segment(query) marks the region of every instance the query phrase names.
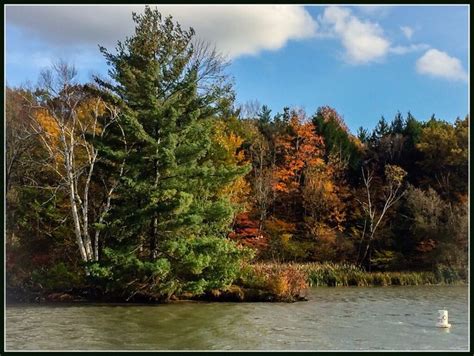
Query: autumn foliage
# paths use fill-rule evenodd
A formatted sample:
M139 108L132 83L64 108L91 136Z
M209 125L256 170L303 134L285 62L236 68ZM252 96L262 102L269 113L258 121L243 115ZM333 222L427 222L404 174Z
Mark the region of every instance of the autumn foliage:
M276 139L276 152L280 157L280 161L274 173L274 178L273 189L277 192L291 193L299 190L305 170L309 170L323 163L321 156L321 150L323 143L323 139L314 133L314 128L311 122L305 120L304 116L300 113L294 112L291 118L288 127L288 132Z

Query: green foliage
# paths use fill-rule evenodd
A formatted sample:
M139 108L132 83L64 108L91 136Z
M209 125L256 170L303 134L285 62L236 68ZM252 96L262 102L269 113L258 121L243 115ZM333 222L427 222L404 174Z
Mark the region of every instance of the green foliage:
M223 237L232 221L235 207L224 192L226 187L248 171L248 167L240 166L224 154L214 135L213 129L231 110L233 94L222 73L222 62L217 54L192 43L194 30L184 30L169 17L164 20L160 13L147 6L143 14L133 14L136 27L134 35L117 45L117 53L113 54L101 48L111 68L110 74L117 84L113 85L98 80L99 85L113 94L122 106L120 122L126 136L127 146L123 183L118 189L108 221L109 244L113 249L105 250L105 264L94 268L95 277L108 279L108 288L123 289L127 294L146 293L153 297L166 298L174 294L187 293L198 295L212 289L227 287L237 275L240 261L247 255ZM120 162L115 138L112 134L102 147L112 162L116 160L116 167ZM139 246L141 253L131 252Z
M463 120L457 119L454 125L444 121L432 118L423 128L421 132L419 141L416 146L418 150L422 153L422 158L418 164L425 174L423 180L426 185L430 185L434 188L444 197L454 200L461 200L461 197L467 194L468 184L468 117Z
M224 289L230 286L232 282L236 279L240 271L242 261L248 260L253 257L253 251L245 248L238 248L234 242L219 237L207 236L209 237L181 239L169 242L169 253L175 261L180 261L173 270L174 278L183 282L179 287L179 293L203 294L206 291L213 289Z
M103 262L99 263L92 263L88 268L91 280L97 285L104 287L107 292L120 295L129 298L133 297L138 292L158 298L173 292L173 286L169 283L167 278L170 273L170 266L169 261L163 258L152 261L145 261L137 257L133 250L115 250L107 248L103 250L104 255Z
M451 284L459 281L463 279L458 272L458 271L451 267L442 264L438 264L435 269L434 273L435 277L438 282L438 283L442 283Z
M354 172L359 171L361 157L361 153L352 136L349 132L342 119L334 109L327 107L320 107L313 119L313 123L317 133L323 137L325 145L325 158L328 162L330 155L338 155L342 160L347 161L350 169Z
M379 270L393 270L399 268L404 265L405 261L403 255L398 252L390 250L385 250L381 251L375 251L375 252L371 259L371 263L373 267Z
M84 281L83 275L77 271L73 271L62 262L47 268L43 268L32 272L31 277L34 286L49 291L61 291L81 285Z
M390 129L389 125L383 115L378 122L374 130L373 129L372 138L374 140L378 140L387 135L390 133Z
M298 237L295 225L278 219L272 219L265 222L265 230L269 237L269 248L265 253L266 257L282 261L289 261L293 260L300 261L305 260L311 251L312 243L308 241L305 241Z
M202 237L200 238L183 238L168 242L163 257L151 261L143 260L134 250L120 250L104 249L104 262L92 264L89 268L92 279L98 284L103 286L109 292L131 298L137 294L156 300L168 299L173 295L187 295L197 296L214 289L227 289L239 275L242 262L253 258L253 250L238 248L233 242L219 237Z
M391 134L402 134L402 133L404 129L404 121L402 116L400 112L398 112L392 122L390 126L390 130Z

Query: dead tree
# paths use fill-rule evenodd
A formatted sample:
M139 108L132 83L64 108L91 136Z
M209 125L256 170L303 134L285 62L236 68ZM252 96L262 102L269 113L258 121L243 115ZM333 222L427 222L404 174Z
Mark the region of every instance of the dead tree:
M405 190L402 190L402 183L407 173L400 167L393 165L386 165L385 170L386 184L383 188L383 206L379 212L375 203L372 188L374 175L374 171L367 168L362 167L362 174L366 196L366 200L358 200L365 214L364 226L359 247L358 258L358 264L363 265L371 248L376 232L380 225L388 210L405 194ZM362 246L366 240L365 248L361 256ZM369 269L371 262L369 256Z

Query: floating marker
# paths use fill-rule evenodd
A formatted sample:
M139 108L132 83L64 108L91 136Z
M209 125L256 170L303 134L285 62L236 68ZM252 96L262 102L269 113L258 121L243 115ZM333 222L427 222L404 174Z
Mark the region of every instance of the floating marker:
M442 328L450 328L451 326L452 325L448 323L448 311L446 310L438 310L438 321L436 325L437 327Z

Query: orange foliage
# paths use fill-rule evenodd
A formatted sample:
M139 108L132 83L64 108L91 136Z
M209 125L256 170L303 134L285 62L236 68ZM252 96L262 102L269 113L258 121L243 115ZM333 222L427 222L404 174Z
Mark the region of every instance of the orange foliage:
M291 132L276 139L276 148L282 159L281 163L275 171L274 177L273 190L282 192L289 193L299 190L302 174L305 169L323 164L322 153L323 139L315 133L312 122L303 122L302 115L295 114L291 117L289 125Z
M263 280L266 286L271 292L277 296L278 300L287 301L291 301L296 299L305 295L308 287L307 279L305 273L297 266L290 264L256 264L254 267L254 272L258 279Z

